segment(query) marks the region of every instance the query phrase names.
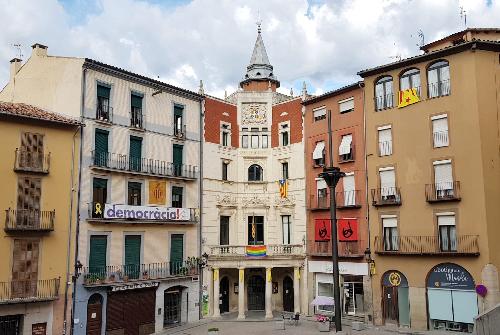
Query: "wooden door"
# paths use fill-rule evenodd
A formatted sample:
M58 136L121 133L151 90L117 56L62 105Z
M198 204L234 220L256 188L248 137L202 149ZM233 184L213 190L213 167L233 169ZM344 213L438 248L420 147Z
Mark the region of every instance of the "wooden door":
M128 335L142 335L154 333L155 313L155 299L156 295L154 289L147 289L143 290L134 290L108 294L106 328L107 332L111 332L114 330L123 330L123 334Z
M294 293L293 280L288 276L286 276L283 280L283 310L289 312L294 312Z
M125 275L128 275L130 279L138 279L140 274L140 266L141 244L141 235L126 235L125 238Z
M248 310L265 310L265 284L264 279L260 276L255 275L249 278L247 291L248 295ZM240 294L244 294L244 290L242 288Z
M14 242L13 258L12 277L12 296L15 298L21 298L36 297L37 293L38 266L39 254L39 240L15 239Z
M40 216L41 218L40 209L41 187L41 178L28 176L18 176L17 210L16 223L18 227L31 227L35 228L40 226Z
M220 284L220 304L219 308L221 313L228 312L229 312L229 282L228 277L225 277L221 279Z
M99 294L93 294L89 299L87 306L87 322L86 335L101 335L102 319L102 296Z
M382 303L383 315L385 323L393 323L398 324L399 320L398 288L393 286L389 287L383 286L383 292Z

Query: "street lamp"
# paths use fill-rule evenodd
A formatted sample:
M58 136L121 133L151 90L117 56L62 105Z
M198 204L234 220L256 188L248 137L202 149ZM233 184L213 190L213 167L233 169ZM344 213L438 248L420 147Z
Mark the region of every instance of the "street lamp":
M328 186L330 191L330 207L331 229L332 258L333 268L334 297L335 315L335 326L336 332L342 331L341 318L340 289L339 280L338 246L337 239L337 229L336 208L335 189L340 179L345 176L345 173L340 171L340 168L331 166L333 165L332 163L330 167L325 167L322 173L319 174L319 177L324 179ZM331 137L330 139L330 152L331 150ZM329 157L332 157L331 153Z

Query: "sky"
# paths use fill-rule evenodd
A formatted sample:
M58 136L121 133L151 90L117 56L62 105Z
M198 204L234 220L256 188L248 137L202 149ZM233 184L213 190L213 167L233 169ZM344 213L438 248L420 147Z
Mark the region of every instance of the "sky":
M0 0L2 31L0 35L0 88L9 80L9 61L20 54L14 44L19 44L22 61L29 59L32 43L47 44L49 55L84 57L91 58L194 91L198 90L199 83L202 79L206 93L220 97L234 92L245 73L257 35L256 21L262 21L262 36L275 74L281 82L280 91L288 94L291 88L297 96L305 81L309 93L320 94L360 80L356 73L361 70L419 54L420 31L426 43L463 29L466 24L460 8L466 11L467 27L500 27L500 0L247 0L59 0Z

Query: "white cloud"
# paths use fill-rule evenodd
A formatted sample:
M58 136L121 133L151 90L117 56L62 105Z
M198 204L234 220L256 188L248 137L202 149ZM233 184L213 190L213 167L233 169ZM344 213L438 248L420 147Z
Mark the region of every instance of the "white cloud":
M417 31L421 29L427 42L464 28L464 23L459 14L461 5L467 12L467 25L474 27L489 27L497 25L500 14L500 0L494 0L490 5L484 0L340 0L310 5L306 0L269 0L265 2L242 0L194 0L188 4L176 7L136 0L97 0L85 17L75 20L76 11L69 13L55 0L0 0L2 31L0 35L0 88L8 79L8 61L17 55L13 43L23 43L24 60L31 52L29 46L36 42L48 44L50 54L93 58L155 78L160 78L189 89L197 90L201 78L204 82L205 90L212 95L223 96L226 89L229 93L236 89L248 65L256 35L256 23L259 11L263 22L263 38L271 61L284 89L288 92L291 86L298 94L305 79L319 93L357 80L356 71L392 61L391 57L399 54L404 57L419 54Z

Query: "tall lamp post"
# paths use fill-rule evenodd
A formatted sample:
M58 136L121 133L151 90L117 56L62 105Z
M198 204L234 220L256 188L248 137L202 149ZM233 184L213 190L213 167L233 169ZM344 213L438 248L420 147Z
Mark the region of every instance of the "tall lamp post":
M345 176L345 173L340 171L340 168L333 166L333 153L332 142L331 119L331 112L329 109L328 114L329 151L329 155L330 167L324 167L323 172L319 174L319 177L324 179L329 188L330 194L330 207L331 229L332 260L333 266L334 299L335 326L336 332L342 331L341 316L340 291L339 276L338 248L336 208L335 189L340 179Z

